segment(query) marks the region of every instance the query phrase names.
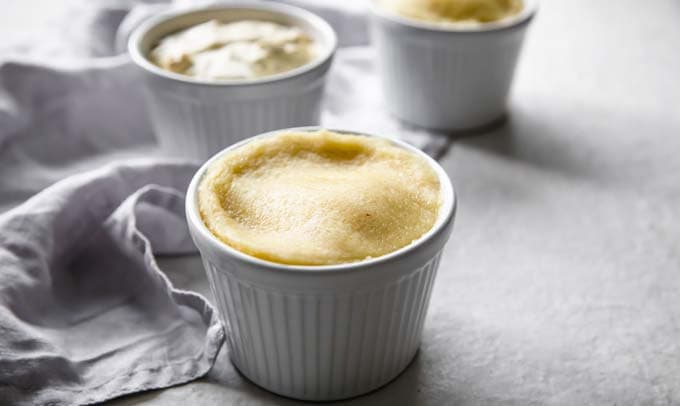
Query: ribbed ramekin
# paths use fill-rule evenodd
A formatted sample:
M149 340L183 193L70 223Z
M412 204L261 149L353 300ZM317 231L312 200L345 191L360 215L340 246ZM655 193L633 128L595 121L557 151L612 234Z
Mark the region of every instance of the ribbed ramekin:
M400 141L389 141L420 156L428 162L436 172L441 184L442 204L437 221L431 230L413 244L381 257L360 262L328 266L291 266L264 261L240 252L221 242L204 225L197 207L197 189L209 165L225 153L260 137L267 137L285 130L280 130L243 141L224 150L204 164L194 176L187 192L186 211L190 232L200 252L220 314L224 323L231 360L241 373L258 385L277 394L297 399L321 401L343 399L367 393L388 383L407 367L417 352L442 249L451 232L455 213L455 195L448 176L436 162L419 150ZM319 129L307 127L294 130L310 131Z
M320 121L320 108L326 76L336 49L337 40L333 29L320 17L297 7L267 2L252 2L215 5L170 12L152 18L139 26L131 35L128 46L131 57L142 73L146 89L146 97L151 121L162 149L170 155L205 160L223 148L243 139L274 129L306 125L317 125ZM266 20L300 27L313 37L319 54L313 62L284 73L251 80L203 80L167 71L151 63L147 57L151 49L163 36L215 18L225 22L246 19Z
M377 62L382 82L387 108L395 117L422 127L447 130L462 130L480 127L504 116L509 91L526 30L536 11L538 0L524 0L524 8L517 16L505 20L474 26L441 25L420 22L402 17L386 9L376 0L371 0L371 24L372 40L377 50Z

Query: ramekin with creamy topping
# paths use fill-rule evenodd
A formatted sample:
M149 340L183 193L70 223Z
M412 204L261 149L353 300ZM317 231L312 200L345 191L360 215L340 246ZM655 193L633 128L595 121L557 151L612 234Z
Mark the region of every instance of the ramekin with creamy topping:
M296 7L270 2L254 2L213 5L173 11L153 17L138 27L130 37L128 48L133 61L139 67L145 83L147 104L151 121L162 149L169 155L201 160L238 141L262 132L287 127L319 124L320 108L325 81L337 44L336 34L327 22L312 13Z
M445 130L466 130L478 128L497 121L505 115L508 95L526 30L536 11L539 0L371 0L371 24L372 38L378 54L377 60L388 110L397 118L422 127Z
M380 136L335 130L322 131L318 128L298 128L269 132L236 144L211 157L195 174L186 195L186 210L190 233L200 252L216 302L225 323L231 360L246 377L267 390L292 398L319 401L344 399L367 393L389 383L409 365L418 350L441 253L453 227L456 202L450 179L440 165L421 151L401 141Z

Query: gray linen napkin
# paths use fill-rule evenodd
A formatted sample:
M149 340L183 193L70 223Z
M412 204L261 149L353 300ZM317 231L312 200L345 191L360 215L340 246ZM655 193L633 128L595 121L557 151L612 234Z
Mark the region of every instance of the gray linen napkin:
M209 371L223 342L223 331L215 309L200 295L174 289L155 263L154 254L195 252L184 222L183 193L196 166L154 162L107 167L57 183L14 210L0 216L0 395L0 404L22 404L70 405L95 403L127 393L179 384L203 375Z

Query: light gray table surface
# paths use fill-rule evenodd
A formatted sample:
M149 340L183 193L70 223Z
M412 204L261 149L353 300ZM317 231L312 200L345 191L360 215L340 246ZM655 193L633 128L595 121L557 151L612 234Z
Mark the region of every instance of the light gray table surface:
M481 134L455 137L441 162L453 180L460 201L453 235L443 255L419 354L407 371L380 391L344 403L351 405L404 404L409 405L680 405L680 1L545 0L530 31L511 97L509 119L503 126ZM124 397L110 405L193 405L236 404L251 405L298 404L255 387L235 371L223 350L214 369L206 378L177 387ZM201 266L196 257L161 259L161 266L177 286L211 295Z

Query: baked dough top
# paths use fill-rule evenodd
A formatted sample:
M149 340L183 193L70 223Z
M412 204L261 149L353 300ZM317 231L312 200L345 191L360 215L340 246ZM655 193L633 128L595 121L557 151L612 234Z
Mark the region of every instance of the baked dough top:
M422 157L382 139L320 130L316 132L286 132L255 140L227 153L211 164L199 185L198 200L201 217L210 231L224 243L244 253L273 262L298 265L326 265L353 262L382 256L412 243L432 228L437 218L441 201L439 180L435 171Z
M523 8L523 0L381 0L381 5L397 14L412 19L435 23L451 23L476 24L498 21L518 14Z

